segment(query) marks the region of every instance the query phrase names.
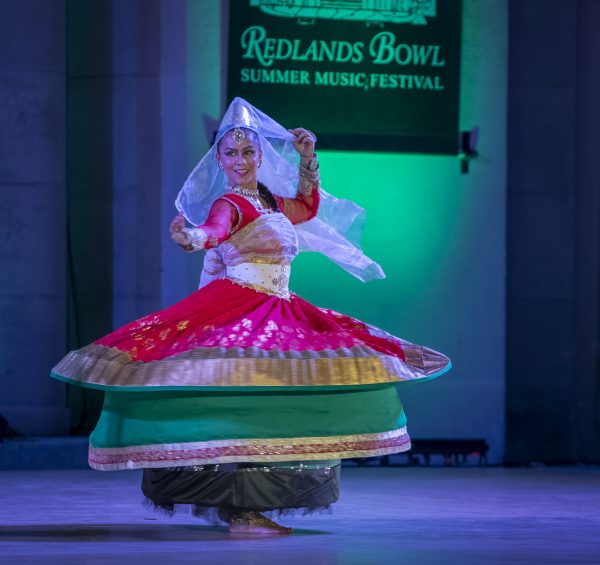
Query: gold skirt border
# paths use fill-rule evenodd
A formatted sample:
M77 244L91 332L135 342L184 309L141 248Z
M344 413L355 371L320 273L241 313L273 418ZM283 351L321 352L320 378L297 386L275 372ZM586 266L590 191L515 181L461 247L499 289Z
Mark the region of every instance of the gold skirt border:
M410 344L405 347L406 363L395 356L382 354L368 347L356 347L317 351L293 351L267 350L256 347L244 348L199 348L160 360L147 362L133 361L127 352L118 349L97 344L91 344L79 350L69 352L53 370L55 374L76 384L80 383L100 387L138 388L143 387L204 387L227 386L231 387L361 385L414 380L430 376L446 369L449 365L448 357L427 348Z
M211 441L167 444L159 444L113 448L89 447L88 463L93 469L106 471L145 468L154 468L240 462L268 462L371 457L407 451L411 446L406 426L389 432L336 436L260 439L217 440Z

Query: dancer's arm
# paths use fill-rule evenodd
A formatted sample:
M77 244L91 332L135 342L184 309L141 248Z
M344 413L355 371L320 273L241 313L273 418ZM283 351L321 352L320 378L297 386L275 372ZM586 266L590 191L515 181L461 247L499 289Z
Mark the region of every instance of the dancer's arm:
M215 247L227 239L235 227L239 222L239 216L238 212L233 204L224 199L218 199L213 203L206 220L202 225L191 228L185 228L185 219L182 214L177 215L170 226L171 238L186 251L191 252Z
M317 213L320 201L319 188L319 173L317 157L315 154L312 158L301 157L299 169L299 179L297 196L294 198L290 198L274 195L279 208L293 224L305 222L313 218Z
M317 214L319 203L319 186L320 182L317 156L314 152L316 140L316 136L308 130L301 128L290 130L295 136L294 146L300 155L298 191L295 198L288 198L275 195L279 209L285 214L292 223L296 224L310 220Z

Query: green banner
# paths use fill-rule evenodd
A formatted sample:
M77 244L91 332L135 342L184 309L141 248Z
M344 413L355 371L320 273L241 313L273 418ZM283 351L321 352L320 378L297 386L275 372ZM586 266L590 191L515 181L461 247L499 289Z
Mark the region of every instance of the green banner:
M288 127L306 127L318 134L320 148L454 154L458 153L458 129L462 0L231 0L230 5L228 60L228 102L236 96L243 97Z

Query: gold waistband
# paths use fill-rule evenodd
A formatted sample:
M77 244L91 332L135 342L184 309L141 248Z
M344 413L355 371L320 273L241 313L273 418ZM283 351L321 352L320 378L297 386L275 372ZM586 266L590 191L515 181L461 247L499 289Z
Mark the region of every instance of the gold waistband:
M290 295L289 290L290 265L284 264L273 264L249 262L245 262L234 266L227 266L226 275L228 279L258 291L278 296L285 299L289 299Z

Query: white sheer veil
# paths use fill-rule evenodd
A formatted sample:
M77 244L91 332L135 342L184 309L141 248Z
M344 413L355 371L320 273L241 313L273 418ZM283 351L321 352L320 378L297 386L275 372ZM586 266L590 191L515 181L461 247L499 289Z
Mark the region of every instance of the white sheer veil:
M298 184L298 168L299 156L293 145L294 136L281 125L243 99L236 97L231 103L222 120L214 143L190 174L176 198L175 206L193 225L200 225L205 221L212 203L225 192L226 177L217 164L216 154L218 142L226 132L236 127L244 127L258 134L263 160L258 172L258 180L269 188L273 193L289 197L296 196ZM313 251L322 253L348 272L364 282L385 276L381 267L362 252L359 242L366 216L365 210L350 200L338 199L321 189L321 201L317 216L309 221L295 226L302 251Z

